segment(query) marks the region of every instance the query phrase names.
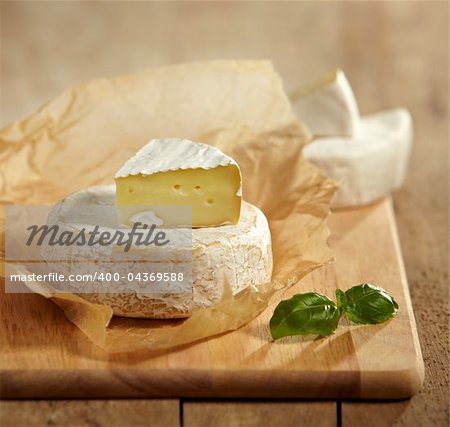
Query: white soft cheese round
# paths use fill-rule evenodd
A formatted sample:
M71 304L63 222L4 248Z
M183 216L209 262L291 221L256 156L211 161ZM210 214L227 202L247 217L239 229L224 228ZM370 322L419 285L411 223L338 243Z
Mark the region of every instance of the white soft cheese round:
M332 202L332 207L347 207L367 204L382 198L401 186L405 177L412 140L412 120L408 110L398 108L363 117L354 136L347 138L336 137L318 138L304 148L305 157L320 168L330 177L339 182L340 186Z
M211 306L220 300L228 285L234 295L249 286L270 282L273 266L269 225L263 213L253 205L243 201L240 222L236 225L192 229L192 288L187 292L161 294L139 293L134 289L121 293L105 293L105 287L109 284L102 281L92 283L94 293L78 293L78 295L90 301L105 304L111 306L115 315L130 317L157 318L176 318L189 316L195 309ZM112 217L104 216L97 218L87 208L82 222L79 221L79 205L114 205L115 190L113 186L96 186L72 194L53 207L48 220L49 225L59 224L61 230L77 231L83 228L92 228L94 224L101 225L100 231L104 230L113 231L119 228ZM65 274L75 271L76 263L85 260L91 262L95 271L106 273L111 271L107 264L94 262L108 256L115 250L110 246L92 246L87 249L71 245L66 247L47 246L41 251L47 262L60 258L63 252L66 262L61 267ZM146 250L153 258L158 248L154 246L142 247L132 249L145 256ZM169 263L176 259L187 248L181 247L173 252L169 259L161 260ZM126 276L130 269L128 264L120 273ZM141 268L136 260L136 273ZM114 271L120 271L120 266L115 265ZM103 291L95 293L96 286Z

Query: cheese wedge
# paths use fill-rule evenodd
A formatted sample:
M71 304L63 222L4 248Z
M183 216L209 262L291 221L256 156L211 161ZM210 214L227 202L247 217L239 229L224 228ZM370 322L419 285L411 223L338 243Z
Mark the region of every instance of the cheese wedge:
M236 162L217 148L185 139L156 139L149 142L115 174L116 190L116 202L119 221L123 224L129 226L147 216L160 225L167 226L181 226L204 227L237 224L240 216L241 200L241 172ZM192 209L188 219L185 209L177 209L177 206L188 206Z
M356 100L351 87L345 75L342 70L336 69L325 76L318 81L306 85L291 95L291 99L294 104L294 109L300 120L304 123L314 136L350 136L354 135L359 124L360 116Z
M373 202L387 195L401 186L405 178L412 143L413 129L411 115L406 109L398 108L362 117L360 127L355 135L351 138L334 137L318 138L304 148L303 153L306 158L320 168L330 177L339 182L340 186L332 201L332 207L338 208L362 205Z

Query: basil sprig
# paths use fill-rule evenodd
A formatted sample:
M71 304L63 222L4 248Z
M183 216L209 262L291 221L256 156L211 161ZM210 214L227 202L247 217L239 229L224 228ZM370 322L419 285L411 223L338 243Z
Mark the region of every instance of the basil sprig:
M385 322L394 316L398 309L398 305L392 297L383 289L371 284L365 283L354 286L346 291L336 290L337 304L326 296L318 293L313 292L295 295L289 299L279 302L270 321L270 329L273 339L296 335L315 335L324 336L331 335L336 329L340 318L345 314L352 323L363 324L375 324Z

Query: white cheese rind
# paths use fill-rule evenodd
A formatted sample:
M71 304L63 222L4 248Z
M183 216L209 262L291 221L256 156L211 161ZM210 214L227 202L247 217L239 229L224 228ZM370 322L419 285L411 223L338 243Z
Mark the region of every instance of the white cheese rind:
M238 166L234 160L215 147L205 144L191 141L187 139L173 138L166 138L164 139L153 139L138 151L133 157L128 160L116 174L114 178L122 178L132 175L142 175L146 176L161 172L198 168L205 169L211 169L220 166L227 166L232 164Z
M294 103L294 110L299 118L307 127L314 136L353 136L357 131L360 120L360 116L356 100L352 89L343 71L339 70L335 70L317 82L306 86L293 95L292 99Z
M332 207L337 208L364 205L380 199L401 186L405 178L412 141L413 132L411 115L407 110L400 108L392 110L384 111L363 117L356 135L352 138L341 138L337 137L323 138L318 138L304 148L305 157L320 168L330 177L338 181L340 186L332 202Z
M191 292L163 294L138 293L134 291L117 294L98 293L94 294L79 293L80 296L90 301L109 305L113 308L114 314L127 317L168 318L187 317L196 309L211 306L218 302L224 293L225 287L230 286L233 295L250 286L270 282L273 267L270 231L267 220L262 212L251 204L243 202L239 224L219 227L192 229L192 274L193 284ZM73 205L103 205L114 206L114 186L96 186L74 193L54 206L49 216L49 225L58 224L62 229L78 230L86 225L71 222L67 220L73 219L71 212ZM89 253L80 250L75 246L70 246L65 249L64 258L76 262L82 261L83 257L92 262L111 252L111 247L92 246ZM49 246L43 254L44 259L50 261L61 257L61 248ZM111 271L109 266L100 263L94 267L98 273ZM141 256L147 249L154 256L156 248L152 247L144 248L137 248ZM107 217L104 229L114 229L118 224L111 224L111 219ZM89 218L90 224L98 223L103 226L103 218ZM62 266L64 274L71 273L71 262ZM93 283L104 291L105 282ZM114 268L126 276L129 270L120 271L120 267Z

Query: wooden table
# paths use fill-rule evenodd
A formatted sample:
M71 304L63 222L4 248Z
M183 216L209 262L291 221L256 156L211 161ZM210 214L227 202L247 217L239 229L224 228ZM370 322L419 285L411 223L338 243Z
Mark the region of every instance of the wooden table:
M448 169L446 162L448 155L448 6L446 2L285 2L208 3L140 2L2 2L0 30L1 52L0 125L29 112L73 82L176 62L220 58L271 58L283 77L288 91L334 66L341 66L351 81L363 113L396 106L409 107L415 120L415 141L406 184L394 197L400 237L426 366L426 380L422 392L410 400L398 402L284 401L109 400L95 401L5 401L0 404L0 425L88 425L107 426L176 425L193 426L314 425L371 426L448 425Z

